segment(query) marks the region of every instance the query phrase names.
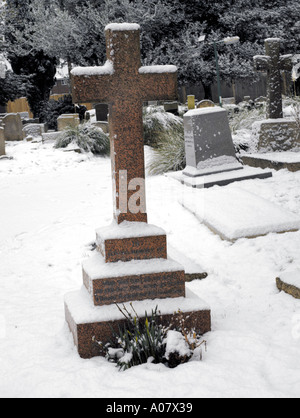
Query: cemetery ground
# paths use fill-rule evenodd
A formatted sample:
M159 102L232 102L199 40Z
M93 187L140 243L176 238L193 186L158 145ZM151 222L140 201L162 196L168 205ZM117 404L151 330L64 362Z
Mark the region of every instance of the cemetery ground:
M184 190L180 183L161 175L147 177L147 202L149 223L165 228L168 238L168 244L202 266L208 274L207 279L187 283L188 288L205 300L212 308L212 332L206 334L207 348L202 361L193 361L170 370L161 364L149 364L135 367L120 373L115 365L102 358L84 360L79 357L65 320L63 299L66 293L78 289L82 284L81 261L92 255L96 227L106 226L111 222L112 204L110 159L54 149L52 143L7 142L6 153L14 159L0 161L0 178L1 213L0 222L0 281L0 397L85 397L114 398L173 397L299 397L300 389L299 345L300 339L300 305L298 300L277 289L275 280L281 272L300 268L300 232L273 234L252 239L240 239L233 243L221 239L182 207L179 202ZM243 190L264 198L296 214L300 214L300 172L273 171L273 178L232 183L221 190ZM146 159L149 164L153 152L146 146ZM200 190L204 197L209 190Z

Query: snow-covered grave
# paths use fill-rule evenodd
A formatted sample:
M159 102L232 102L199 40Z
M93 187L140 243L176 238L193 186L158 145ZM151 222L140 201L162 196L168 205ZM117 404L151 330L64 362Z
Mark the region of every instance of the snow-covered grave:
M184 207L194 214L197 218L201 222L224 239L232 241L242 238L253 238L271 233L281 233L291 231L296 231L300 229L300 216L289 211L253 193L250 193L235 185L231 189L216 188L205 191L186 188L183 193L181 202Z

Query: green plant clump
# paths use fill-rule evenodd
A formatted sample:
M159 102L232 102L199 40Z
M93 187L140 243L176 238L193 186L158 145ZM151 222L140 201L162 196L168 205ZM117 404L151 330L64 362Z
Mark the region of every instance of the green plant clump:
M157 146L153 151L152 159L148 166L148 171L150 175L158 175L166 173L166 172L183 170L186 166L186 157L185 150L184 131L183 124L181 125L172 126L168 131L164 131L160 133L160 137Z
M144 139L144 144L152 147L156 149L163 140L165 136L169 134L174 130L178 129L183 128L183 118L168 112L166 112L162 106L150 106L145 108L144 107L143 117Z
M110 151L110 143L108 135L105 134L101 128L96 127L88 123L84 123L86 124L81 124L76 127L70 127L65 129L62 134L58 139L55 144L55 148L65 148L72 144L78 147L85 152L90 152L97 155L109 155Z
M174 314L169 327L163 326L160 315L158 311L158 307L152 311L150 318L146 311L144 319L139 318L131 303L133 314L123 304L123 309L116 305L126 319L126 321L123 327L119 327L118 332L112 329L112 341L104 346L99 342L94 339L94 342L109 361L117 363L120 370L126 370L134 366L147 363L164 364L168 367L174 368L181 364L188 362L193 356L198 356L201 361L202 357L201 346L207 342L200 340L200 336L196 334L194 330L188 330L185 326L185 320L181 310Z

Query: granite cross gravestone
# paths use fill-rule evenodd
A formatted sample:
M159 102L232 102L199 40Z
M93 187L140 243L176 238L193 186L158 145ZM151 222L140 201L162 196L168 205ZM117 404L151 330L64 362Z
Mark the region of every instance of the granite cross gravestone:
M180 308L186 325L204 333L211 329L210 308L197 297L186 293L184 269L179 264L167 258L167 248L166 233L160 228L148 224L145 208L145 189L142 185L145 178L143 140L142 105L143 101L158 99L177 99L177 67L170 66L141 67L140 54L140 28L137 24L109 24L106 29L106 40L108 61L104 67L92 68L77 68L72 71L73 102L101 102L106 101L109 105L109 114L112 168L114 189L114 215L115 221L111 226L97 230L97 254L83 263L83 280L86 289L66 295L65 300L66 319L81 357L90 358L101 354L93 341L100 341L104 344L111 339L112 330L124 325L124 319L115 303L127 303L133 300L135 312L142 318L157 307L162 313L160 320L168 325ZM139 194L140 204L130 206L130 200L136 201L131 193L135 187L143 188ZM131 207L138 210L130 211Z
M136 192L136 182L145 178L143 135L142 103L151 100L177 100L177 68L173 66L161 66L141 67L140 38L139 25L128 25L112 24L106 30L107 61L104 67L79 68L72 71L73 96L75 103L86 102L100 102L109 104L109 116L112 166L115 203L114 214L118 223L125 221L147 222L145 191L141 190L139 196L141 210L137 213L132 213L127 209ZM142 180L139 185L141 189L145 188ZM122 201L122 197L126 195L126 201Z
M282 98L282 93L281 70L292 71L292 55L288 55L280 56L280 39L274 38L270 38L265 40L266 55L259 55L254 57L254 64L257 71L267 72L267 119L278 119L283 117Z
M24 126L23 131L23 136L25 140L28 136L34 138L38 137L42 137L43 131L43 124L28 124Z
M298 151L300 147L299 129L294 118L283 118L282 88L281 71L292 71L292 55L280 55L280 39L275 38L265 39L266 55L254 56L254 64L257 71L262 71L267 72L267 119L254 122L252 126L252 141L256 145L258 153L268 153L281 152L283 158L278 160L273 158L272 155L263 160L259 155L254 154L242 156L243 162L248 165L265 168L266 167L277 169L286 166L286 158L282 152ZM294 163L289 167L293 169L296 167Z

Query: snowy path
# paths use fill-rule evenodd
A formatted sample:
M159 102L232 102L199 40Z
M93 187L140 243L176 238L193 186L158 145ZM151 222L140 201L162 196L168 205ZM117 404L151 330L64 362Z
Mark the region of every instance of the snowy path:
M111 222L112 204L109 160L53 150L50 145L20 143L7 145L8 154L14 156L14 160L0 162L0 290L0 397L251 397L299 397L300 393L300 302L277 290L274 279L285 269L300 268L300 232L279 235L273 234L251 240L242 239L233 244L222 240L201 224L178 204L177 199L182 192L179 186L164 177L156 177L147 179L148 222L167 229L169 244L203 266L210 275L206 280L192 282L188 286L212 307L213 332L206 336L208 349L202 362L193 362L172 370L160 365L139 366L123 373L103 359L82 360L78 356L64 320L63 296L67 292L78 289L81 285L81 260L90 255L89 246L95 239L95 229ZM238 187L263 197L295 213L300 213L300 173L290 173L285 170L274 173L273 179L241 182ZM227 188L237 187L234 183Z

